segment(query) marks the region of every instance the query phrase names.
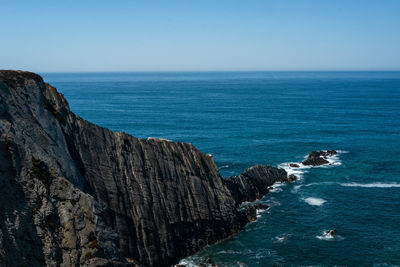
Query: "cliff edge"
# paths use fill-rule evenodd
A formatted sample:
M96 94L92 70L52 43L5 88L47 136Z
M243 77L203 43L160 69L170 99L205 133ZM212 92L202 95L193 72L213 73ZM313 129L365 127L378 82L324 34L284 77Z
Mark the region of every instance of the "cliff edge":
M203 153L190 144L152 138L139 139L125 133L117 132L92 124L71 112L65 98L37 74L20 71L0 71L0 264L8 266L79 266L168 266L210 244L236 233L250 220L248 215L236 209L242 201L252 201L268 192L267 187L277 181L287 181L287 174L284 170L269 166L258 165L235 177L222 178L212 157Z

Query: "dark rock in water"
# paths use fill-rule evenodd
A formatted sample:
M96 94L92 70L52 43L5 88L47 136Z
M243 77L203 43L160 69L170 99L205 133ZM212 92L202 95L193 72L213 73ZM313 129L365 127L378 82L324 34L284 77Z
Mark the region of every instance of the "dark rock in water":
M244 221L252 222L256 220L257 218L257 210L255 206L249 205L250 206L246 206L245 209L244 214L245 216L243 220Z
M287 179L287 181L291 183L297 181L298 179L298 177L296 175L292 174L290 174Z
M326 164L330 163L329 162L326 158L334 155L338 153L334 150L329 150L327 151L312 151L308 156L306 160L302 162L305 165L318 166Z
M289 166L292 167L298 168L301 166L298 164L294 163L290 163Z
M238 205L243 202L247 201L251 202L257 199L259 199L263 196L269 192L268 188L276 182L287 182L288 180L287 172L283 169L279 169L275 167L268 165L257 165L252 167L251 167L241 174L237 176L224 178L224 181L231 193L237 204Z
M212 259L211 258L207 258L206 262L207 264L211 264L212 263Z
M0 262L6 266L137 266L168 266L206 246L240 231L245 224L256 217L256 207L249 207L243 214L236 209L241 202L258 199L268 192L268 187L277 181L288 181L287 174L283 169L259 165L248 169L239 176L222 179L212 157L206 155L190 144L151 138L139 139L124 133L117 133L90 123L72 113L66 100L55 88L44 82L40 76L29 72L13 71L0 71L0 180L3 184L0 188Z
M325 236L326 235L333 237L337 235L337 232L334 228L333 230L329 230L325 232Z
M275 188L273 187L268 187L268 190L273 190Z
M338 152L334 150L327 150L325 153L326 155L331 156L337 154Z
M257 210L265 210L269 208L269 205L267 204L261 203L257 203L253 205Z
M243 219L241 219L245 222L251 222L257 220L257 210L265 210L269 208L269 205L262 203L255 203L253 204L249 204L244 207L243 216L242 214Z

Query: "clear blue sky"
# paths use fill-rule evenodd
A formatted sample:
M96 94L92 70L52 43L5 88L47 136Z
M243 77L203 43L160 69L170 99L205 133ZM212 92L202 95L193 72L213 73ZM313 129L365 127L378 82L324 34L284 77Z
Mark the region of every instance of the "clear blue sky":
M400 70L400 0L316 0L312 1L300 0L287 1L283 0L225 0L205 0L193 1L189 0L93 1L82 0L78 1L39 1L0 0L0 69L24 69L38 72L55 71L130 71L219 70Z

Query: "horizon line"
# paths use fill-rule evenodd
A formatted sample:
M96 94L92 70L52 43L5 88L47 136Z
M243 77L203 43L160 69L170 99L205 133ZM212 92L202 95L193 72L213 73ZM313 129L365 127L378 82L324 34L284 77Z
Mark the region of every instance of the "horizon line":
M321 70L312 70L314 69L306 70L282 70L276 69L278 70L120 70L122 71L114 70L104 70L86 71L88 70L80 71L31 71L29 72L42 73L179 73L177 72L186 73L208 73L212 72L216 73L229 72L244 72L242 73L251 72L310 72L400 72L400 69L343 69ZM30 70L24 70L18 69L25 72Z

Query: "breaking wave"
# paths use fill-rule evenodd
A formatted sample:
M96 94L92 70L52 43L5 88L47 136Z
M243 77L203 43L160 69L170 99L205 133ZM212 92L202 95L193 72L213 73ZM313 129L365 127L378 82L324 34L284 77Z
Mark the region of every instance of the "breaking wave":
M375 183L368 183L364 184L360 183L343 183L339 184L342 186L349 187L356 187L373 188L387 188L400 187L400 184L396 183L385 183L377 182Z
M337 154L330 156L326 157L326 160L330 163L324 165L316 166L305 165L301 162L289 162L283 163L278 165L279 168L283 168L288 174L289 175L293 174L297 176L299 178L297 179L302 179L304 174L309 170L307 169L316 168L326 168L343 165L339 157L339 155L344 153L348 153L348 151L338 150L336 150ZM305 159L309 156L307 155L303 158Z
M333 235L335 236L328 234L326 230L325 229L321 235L317 235L316 238L321 240L328 241L341 241L345 239L342 236L338 235Z
M310 205L317 206L321 206L327 201L325 200L320 198L308 197L309 198L305 198L304 201L305 202Z

